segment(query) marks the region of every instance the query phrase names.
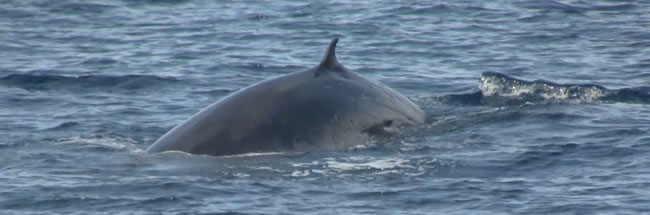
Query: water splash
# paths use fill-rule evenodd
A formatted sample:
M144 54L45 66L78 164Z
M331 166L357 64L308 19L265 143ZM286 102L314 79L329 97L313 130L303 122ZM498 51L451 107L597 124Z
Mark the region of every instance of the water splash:
M464 93L444 95L430 98L439 103L452 105L471 106L509 106L528 105L551 104L583 104L606 103L620 103L650 104L650 86L635 87L631 88L611 89L598 85L592 84L564 84L543 80L528 81L497 72L486 72L481 75L479 81L478 90Z
M493 72L487 72L482 74L479 83L479 88L481 92L483 104L501 105L533 103L535 104L562 103L580 104L587 103L612 103L616 102L637 103L650 103L650 87L623 88L621 89L610 89L594 84L560 84L545 80L528 81L512 77L505 74Z
M554 103L558 102L567 103L594 103L600 101L614 92L601 86L595 85L569 84L559 84L544 80L528 81L514 78L504 74L492 72L487 72L482 74L479 83L479 87L482 93L484 101L498 100L496 101L511 100L524 102L535 102Z

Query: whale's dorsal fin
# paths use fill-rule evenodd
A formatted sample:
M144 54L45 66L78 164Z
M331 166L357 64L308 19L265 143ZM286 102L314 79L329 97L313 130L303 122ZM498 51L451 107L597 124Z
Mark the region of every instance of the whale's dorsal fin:
M319 68L330 69L335 69L339 67L340 67L340 65L336 57L335 52L336 45L339 39L338 38L334 38L329 45L329 46L324 57L319 66Z

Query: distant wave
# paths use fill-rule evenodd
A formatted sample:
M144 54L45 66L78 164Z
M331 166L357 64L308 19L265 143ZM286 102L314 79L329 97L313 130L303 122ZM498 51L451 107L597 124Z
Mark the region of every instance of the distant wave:
M0 78L0 85L12 86L29 90L41 90L74 89L113 88L127 90L135 90L170 83L178 82L177 78L167 77L163 77L151 75L125 75L121 76L95 75L68 76L64 75L33 74L11 74Z
M479 91L459 94L453 94L445 95L433 98L441 103L459 105L475 105L504 106L530 104L569 103L613 103L618 102L629 103L650 104L650 86L645 86L629 88L611 89L598 85L592 84L562 84L544 80L529 81L515 78L505 74L494 72L487 72L482 74L479 83Z
M593 2L585 1L581 1L573 3L564 3L560 1L548 0L544 0L540 1L524 1L520 3L523 7L533 9L539 9L551 11L557 11L572 14L581 14L590 11L623 11L635 8L635 4L624 3L606 4L593 4Z
M70 122L65 122L60 124L56 126L45 129L43 130L46 131L57 131L64 130L70 128L75 127L79 125L80 125L80 123L73 121L68 121Z

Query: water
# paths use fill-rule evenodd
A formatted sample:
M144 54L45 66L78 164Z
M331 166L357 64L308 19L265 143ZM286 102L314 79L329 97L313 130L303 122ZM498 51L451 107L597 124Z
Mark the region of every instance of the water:
M0 214L186 214L238 212L244 214L589 214L638 214L650 212L650 95L650 3L646 1L533 1L362 1L158 1L136 0L112 1L15 1L0 2L0 137ZM338 58L347 67L385 83L413 99L429 113L432 122L398 138L344 150L293 154L271 153L223 157L195 156L179 153L147 154L142 151L162 134L197 111L236 90L268 78L316 66L331 38L339 37Z

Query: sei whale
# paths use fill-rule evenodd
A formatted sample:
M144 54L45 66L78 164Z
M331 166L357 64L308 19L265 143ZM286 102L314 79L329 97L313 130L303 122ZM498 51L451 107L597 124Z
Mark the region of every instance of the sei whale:
M166 133L147 149L147 152L179 151L195 154L202 154L218 156L257 152L335 150L361 144L376 136L383 137L397 134L406 127L425 123L425 114L421 108L395 90L377 81L366 78L359 74L346 68L338 62L335 53L338 38L332 40L323 59L318 66L304 71L287 74L260 82L233 93L208 106Z

